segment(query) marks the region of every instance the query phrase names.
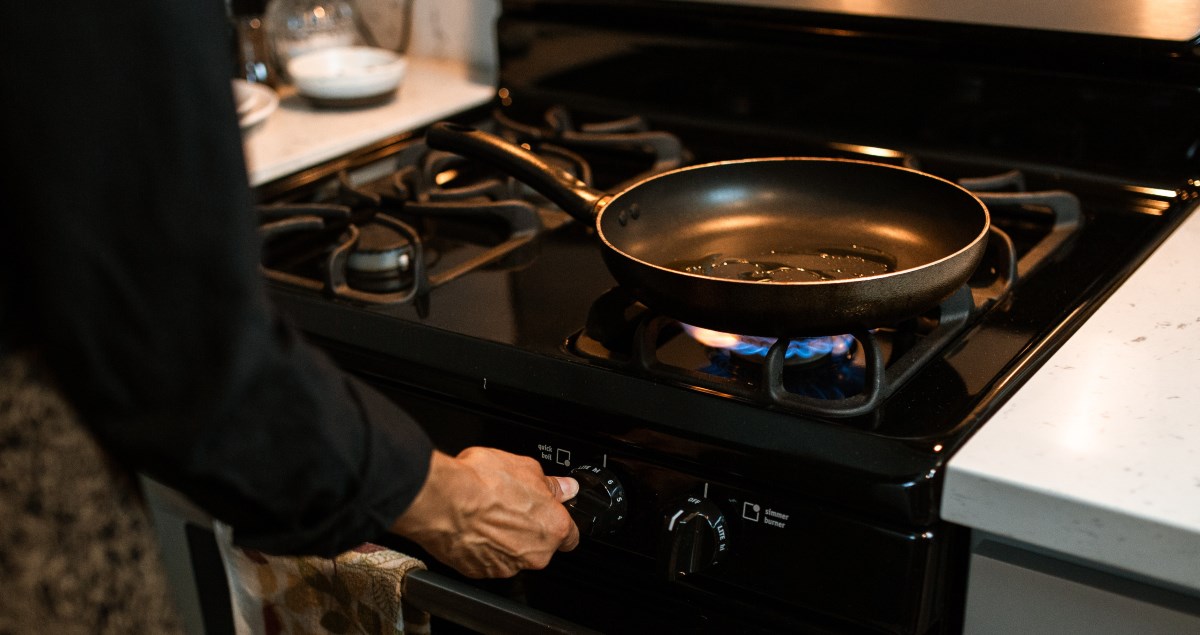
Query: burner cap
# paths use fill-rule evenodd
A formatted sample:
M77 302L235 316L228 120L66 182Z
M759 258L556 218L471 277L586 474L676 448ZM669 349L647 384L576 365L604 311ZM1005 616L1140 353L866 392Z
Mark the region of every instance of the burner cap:
M399 232L387 226L374 223L361 227L359 239L346 261L347 281L352 287L366 291L383 292L399 290L410 286L412 282L411 275L413 248L411 241Z

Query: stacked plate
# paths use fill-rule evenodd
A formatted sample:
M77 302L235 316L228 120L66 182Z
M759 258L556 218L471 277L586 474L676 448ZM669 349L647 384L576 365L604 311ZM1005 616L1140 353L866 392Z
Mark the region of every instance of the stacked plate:
M245 131L264 121L278 106L279 100L277 93L268 86L256 83L252 83L242 79L233 79L233 86L234 97L240 126Z

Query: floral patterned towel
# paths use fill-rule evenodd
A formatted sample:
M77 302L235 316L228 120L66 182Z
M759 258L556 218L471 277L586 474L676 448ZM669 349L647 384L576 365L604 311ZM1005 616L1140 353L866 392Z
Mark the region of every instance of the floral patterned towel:
M231 592L237 635L302 635L322 633L377 635L429 635L429 615L402 604L401 591L404 577L410 570L426 568L420 560L368 542L333 559L305 556L273 556L233 546L231 528L220 523L214 524Z

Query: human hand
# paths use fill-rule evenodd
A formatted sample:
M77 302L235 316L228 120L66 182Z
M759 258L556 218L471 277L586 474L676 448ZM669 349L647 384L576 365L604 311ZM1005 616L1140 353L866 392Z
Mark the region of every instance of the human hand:
M471 447L454 458L435 450L426 482L410 506L392 526L392 531L416 542L438 559L471 578L510 577L523 569L540 569L546 566L555 552L573 550L579 542L578 530L562 504L578 493L578 483L572 478L546 476L536 460L490 448Z

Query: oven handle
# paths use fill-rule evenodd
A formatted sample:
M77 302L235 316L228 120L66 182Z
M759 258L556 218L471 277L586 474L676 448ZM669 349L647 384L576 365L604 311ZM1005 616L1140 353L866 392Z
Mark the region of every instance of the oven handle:
M486 635L501 635L518 634L601 635L598 631L591 630L564 619L514 601L478 589L468 584L428 570L419 569L408 572L404 578L402 596L406 604L440 618Z

